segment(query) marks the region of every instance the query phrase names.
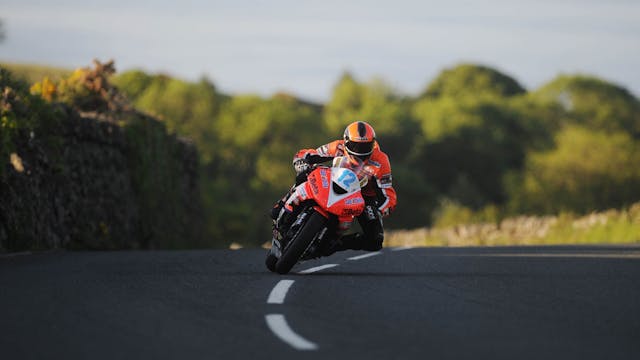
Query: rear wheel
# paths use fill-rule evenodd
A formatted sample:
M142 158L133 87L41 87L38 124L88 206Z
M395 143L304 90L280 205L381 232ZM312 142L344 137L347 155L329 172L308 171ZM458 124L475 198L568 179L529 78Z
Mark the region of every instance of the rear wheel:
M288 242L286 247L283 251L282 255L275 265L275 271L280 274L285 274L289 272L294 265L298 262L312 242L317 234L321 231L325 224L327 219L322 215L315 211L312 211L305 222Z

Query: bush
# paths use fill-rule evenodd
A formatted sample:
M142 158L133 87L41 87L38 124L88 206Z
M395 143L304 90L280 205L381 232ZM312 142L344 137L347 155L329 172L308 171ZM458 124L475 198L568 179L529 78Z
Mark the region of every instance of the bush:
M512 210L518 212L555 213L566 211L582 213L614 207L626 206L640 199L640 145L627 134L619 132L613 133L596 132L579 126L569 126L557 134L556 139L557 148L549 151L534 153L529 157L524 171L517 181L512 179L509 188Z

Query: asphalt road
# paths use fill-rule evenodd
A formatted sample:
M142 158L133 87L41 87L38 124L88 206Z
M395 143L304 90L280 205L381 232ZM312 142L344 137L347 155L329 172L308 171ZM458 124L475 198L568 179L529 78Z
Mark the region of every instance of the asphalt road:
M444 359L640 359L640 246L608 247L452 248L384 249L381 253L362 258L363 252L342 252L326 259L299 264L293 271L312 271L281 276L267 272L263 264L265 250L161 251L135 252L60 252L0 258L0 359L10 359Z

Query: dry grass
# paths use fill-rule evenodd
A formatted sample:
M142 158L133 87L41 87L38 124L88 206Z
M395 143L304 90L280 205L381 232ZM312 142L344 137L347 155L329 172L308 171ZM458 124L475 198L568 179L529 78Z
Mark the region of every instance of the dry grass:
M636 203L627 209L619 210L609 210L578 217L570 214L562 214L558 216L547 216L543 217L523 216L505 219L498 224L492 223L473 224L452 226L443 228L424 228L412 230L406 230L388 231L385 240L385 246L480 246L525 245L578 244L589 244L636 243L640 242L640 203Z

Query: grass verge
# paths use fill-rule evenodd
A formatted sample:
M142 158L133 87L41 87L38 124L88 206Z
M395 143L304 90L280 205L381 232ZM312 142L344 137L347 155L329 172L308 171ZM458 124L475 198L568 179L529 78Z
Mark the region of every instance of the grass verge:
M585 244L613 244L640 243L640 203L636 203L628 208L596 212L583 216L568 214L541 217L525 216L504 219L498 223L486 223L459 225L437 228L424 228L412 230L404 230L388 231L385 240L385 246L503 246L536 245Z

